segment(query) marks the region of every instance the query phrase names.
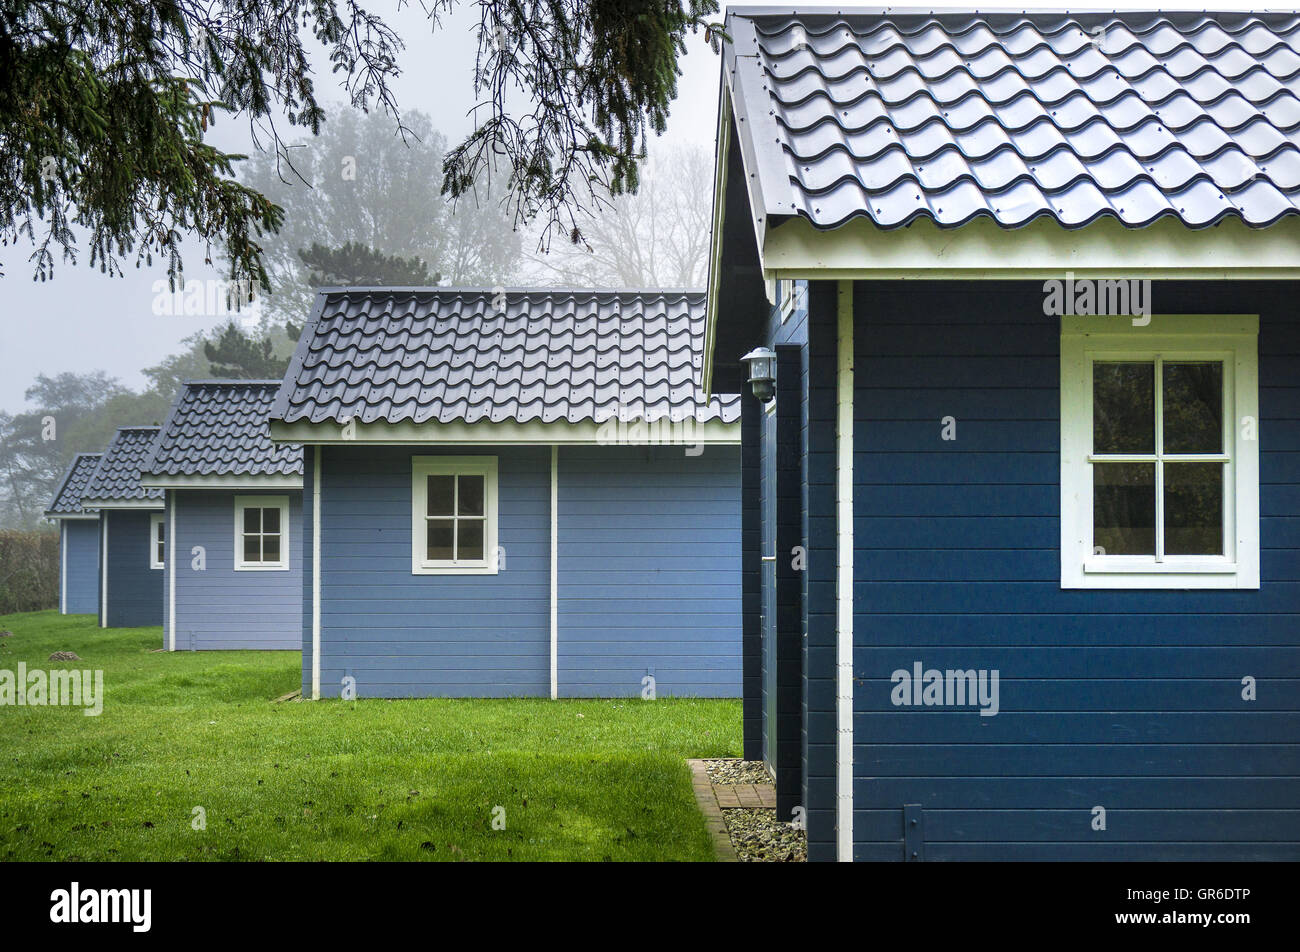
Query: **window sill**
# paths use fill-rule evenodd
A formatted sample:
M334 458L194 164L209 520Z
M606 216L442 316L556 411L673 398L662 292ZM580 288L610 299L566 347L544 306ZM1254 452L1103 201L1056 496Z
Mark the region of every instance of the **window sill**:
M242 572L260 572L289 571L290 566L286 564L236 564L233 571Z
M418 563L413 564L412 575L498 575L498 566L494 564L484 563L458 564L448 563Z
M1257 572L1251 572L1239 564L1222 559L1190 559L1158 563L1143 558L1121 562L1113 557L1109 559L1093 559L1085 561L1078 571L1063 573L1061 589L1187 590L1257 590L1260 586Z

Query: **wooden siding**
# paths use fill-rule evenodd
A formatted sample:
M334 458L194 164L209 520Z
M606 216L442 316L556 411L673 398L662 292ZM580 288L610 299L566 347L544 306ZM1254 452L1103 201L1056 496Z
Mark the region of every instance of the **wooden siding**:
M98 520L88 519L61 520L62 530L60 540L64 549L60 556L60 570L63 574L62 581L62 609L64 614L97 614L99 607L99 531Z
M741 693L741 559L740 447L708 445L699 456L687 456L685 447L560 447L558 462L558 683L560 696L641 696L643 677L654 676L656 696L740 697Z
M549 696L549 447L475 447L472 454L499 456L499 545L505 548L506 566L498 575L413 575L411 540L411 456L466 455L465 449L350 446L327 446L322 457L321 654L321 697L340 697L345 676L353 678L359 697L447 696L452 697ZM304 691L309 697L311 662L311 522L305 518L304 547L308 552L304 575ZM310 515L312 460L308 455L305 500Z
M855 298L856 334L854 811L855 859L901 861L903 804L921 806L926 859L1246 860L1300 858L1300 546L1300 327L1294 315L1295 289L1276 284L1157 284L1153 293L1157 313L1260 313L1261 587L1258 591L1084 591L1060 589L1058 321L1042 315L1042 282L940 285L859 284ZM986 718L973 709L893 707L890 673L919 661L927 668L999 670L1000 713ZM829 745L835 734L832 714L816 716L813 733ZM1241 700L1241 678L1258 677L1258 701ZM943 416L956 417L957 440L939 439ZM1091 828L1096 805L1106 809L1106 830ZM818 801L833 802L833 786L818 792Z
M175 605L177 650L271 649L280 650L301 650L303 537L302 532L302 493L298 490L237 493L228 491L176 490L168 491L168 505L175 507ZM234 508L236 495L289 496L289 524L285 529L289 547L289 570L279 571L235 571ZM204 549L204 569L196 569L193 549L200 546ZM164 617L164 644L169 644L168 618ZM173 564L168 558L164 572L165 577Z
M108 592L106 617L101 617L101 624L111 628L162 625L164 597L162 570L150 568L150 517L155 512L148 510L102 510L100 520L101 531L107 526L108 537L107 560Z

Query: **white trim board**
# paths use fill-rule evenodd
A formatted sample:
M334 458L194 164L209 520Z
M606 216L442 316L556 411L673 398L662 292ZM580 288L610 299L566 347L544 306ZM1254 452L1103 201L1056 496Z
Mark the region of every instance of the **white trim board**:
M854 337L853 282L840 281L837 290L836 518L837 528L836 635L836 855L839 862L851 862L853 858L853 671L854 625L853 587L854 579L853 480L854 424Z
M295 489L300 491L303 487L303 479L299 476L270 475L264 476L238 475L178 476L161 476L141 475L141 485L148 488L173 489L210 489L264 491Z
M60 614L67 615L67 528L64 522L60 520Z
M694 444L738 445L741 441L739 423L715 419L706 422L638 421L616 421L576 423L434 423L352 423L345 425L336 422L316 423L272 421L268 427L273 441L327 445L357 443L397 445L411 444L453 446L498 445L573 445L688 446ZM637 425L662 436L660 440L651 435L641 440L627 432ZM617 431L620 426L625 430L621 437Z
M177 502L174 494L168 494L164 497L167 504L166 510L169 520L166 543L168 598L168 650L174 652L176 648L176 572L175 552L176 548L176 512Z
M320 696L320 656L322 636L321 611L321 553L322 545L321 510L322 448L316 447L313 452L313 482L312 505L313 521L312 544L312 644L311 699L318 700Z
M100 628L107 628L108 569L108 539L109 519L103 519L100 526L100 541L101 545L100 560Z
M155 510L160 511L165 507L162 499L138 500L123 500L95 499L90 501L83 500L83 504L90 503L93 508L100 510Z
M549 650L550 672L550 696L552 700L558 699L558 457L559 449L558 445L552 445L550 464L550 554L549 603Z

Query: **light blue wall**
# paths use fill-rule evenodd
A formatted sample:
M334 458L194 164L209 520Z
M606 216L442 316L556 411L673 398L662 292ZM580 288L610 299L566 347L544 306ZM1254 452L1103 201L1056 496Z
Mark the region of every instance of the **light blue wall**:
M427 448L328 446L322 455L322 616L321 697L339 697L344 676L354 677L360 697L455 696L471 697L544 696L549 695L549 448L480 448L443 451ZM444 455L498 455L499 503L498 544L506 548L506 569L495 576L412 575L411 566L411 456ZM304 587L304 694L311 690L311 587L308 561ZM307 497L310 501L311 458L307 458ZM310 530L303 537L310 547Z
M61 521L60 541L63 548L60 559L62 594L61 609L64 614L98 614L99 607L99 524L97 519L71 519Z
M311 504L313 453L322 451L321 696L338 697L345 676L355 677L358 696L549 696L550 447L416 448L333 446L307 448L304 498L303 569L303 690L311 688ZM738 696L740 688L739 448L708 449L701 458L685 457L681 447L668 451L603 447L560 451L560 694L570 696L640 696L644 674L654 673L660 695ZM411 456L441 455L496 455L499 462L499 543L505 550L505 568L495 576L416 576L411 574Z
M656 696L740 697L741 685L740 446L707 446L699 456L687 456L684 447L561 447L559 452L558 511L558 679L560 696L641 696L643 677L654 675Z
M302 491L272 490L242 493L204 490L169 490L167 504L175 509L175 601L177 650L257 649L301 650L302 597ZM235 571L234 566L235 501L237 496L289 496L289 570L279 571ZM205 557L202 570L196 567L195 547L203 547ZM164 619L164 645L169 644L169 626Z
M108 584L106 617L100 618L103 627L135 627L161 625L163 620L163 570L150 568L149 533L151 511L139 509L101 510L100 527L108 532L107 565Z

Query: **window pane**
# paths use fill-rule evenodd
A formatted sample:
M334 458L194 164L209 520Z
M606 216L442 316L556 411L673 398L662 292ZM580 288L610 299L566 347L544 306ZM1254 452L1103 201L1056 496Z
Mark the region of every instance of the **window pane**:
M1129 554L1155 555L1155 467L1153 463L1094 463L1094 550L1101 549L1094 554L1118 555Z
M160 545L165 541L165 522L159 521L157 524L157 540Z
M164 561L164 544L160 541L157 545L156 549L155 562L161 565Z
M1168 554L1224 555L1223 522L1223 463L1166 463L1164 473L1165 509L1165 549Z
M484 477L476 475L464 475L459 478L459 515L484 515Z
M255 507L248 507L243 510L243 531L246 533L256 533L261 531L261 524L260 520L261 510Z
M280 536L276 534L263 536L262 544L263 552L263 560L266 562L280 562Z
M453 543L454 521L449 519L427 520L427 551L426 558L430 561L453 560Z
M459 544L458 557L462 560L482 560L484 556L484 521L471 519L459 521Z
M1155 449L1154 363L1110 363L1096 362L1093 366L1093 423L1094 429L1093 452L1099 454L1128 453L1153 453Z
M1221 362L1198 362L1194 363L1167 363L1163 365L1164 437L1164 452L1168 454L1195 453L1221 453L1223 445L1223 366Z
M278 533L280 530L280 511L278 507L273 507L262 510L262 531L265 533Z
M454 503L455 477L447 475L434 475L427 477L427 515L454 515Z
M245 535L243 542L243 561L246 563L256 563L261 561L260 554L260 537L256 535Z

